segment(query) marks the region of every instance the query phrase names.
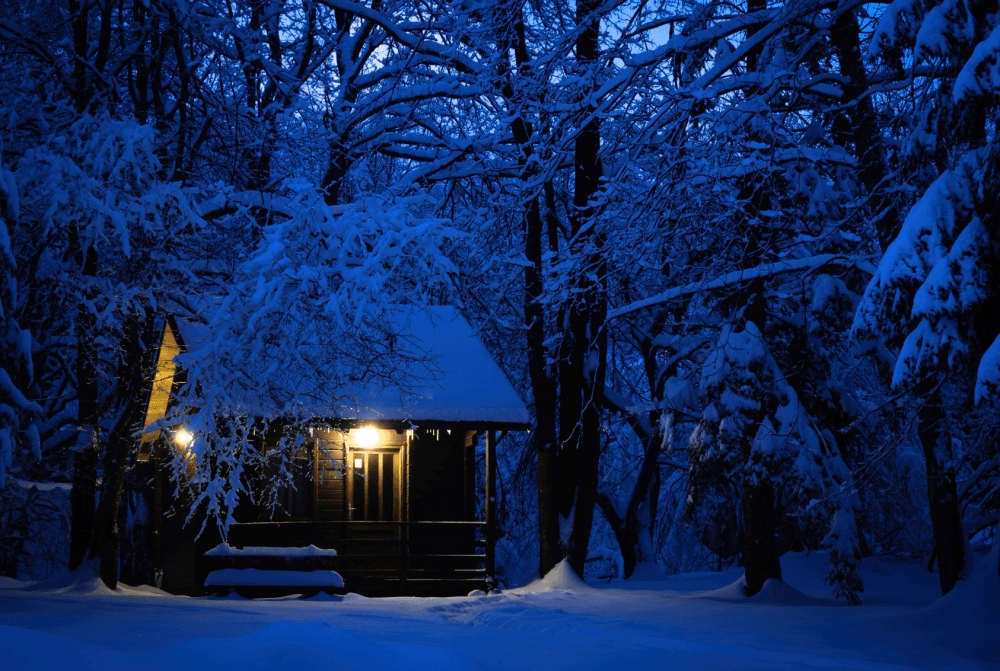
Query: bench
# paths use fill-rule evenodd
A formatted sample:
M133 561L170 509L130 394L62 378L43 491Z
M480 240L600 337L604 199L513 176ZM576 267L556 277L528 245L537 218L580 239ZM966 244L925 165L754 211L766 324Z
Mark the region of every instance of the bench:
M208 571L203 585L208 593L223 594L234 591L244 596L265 597L294 594L313 595L321 591L333 594L345 593L343 579L333 568L336 561L336 551L311 545L307 547L276 547L250 546L239 548L221 543L203 554L204 568Z

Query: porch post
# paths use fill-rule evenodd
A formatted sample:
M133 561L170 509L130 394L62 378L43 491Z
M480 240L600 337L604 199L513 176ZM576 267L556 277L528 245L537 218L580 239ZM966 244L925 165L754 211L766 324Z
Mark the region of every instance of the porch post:
M496 471L497 467L496 456L496 433L492 430L487 430L485 438L486 456L486 498L485 502L486 524L486 555L485 563L487 584L491 589L496 587L495 570L496 522Z

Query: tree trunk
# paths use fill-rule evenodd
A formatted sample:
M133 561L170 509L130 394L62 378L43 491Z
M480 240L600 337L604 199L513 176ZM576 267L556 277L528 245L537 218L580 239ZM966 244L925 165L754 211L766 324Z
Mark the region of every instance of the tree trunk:
M335 206L341 202L343 184L352 164L353 160L348 152L345 140L339 136L330 141L327 168L321 183L321 188L326 203L331 206Z
M597 495L598 467L600 452L600 409L605 381L607 340L605 322L607 309L606 286L606 269L602 258L603 236L598 232L594 199L599 193L602 170L600 158L601 125L591 102L580 111L587 115L574 147L574 184L570 253L576 263L574 283L578 291L570 300L563 329L560 362L559 423L560 437L561 517L571 523L570 537L564 540L564 552L575 572L583 577ZM578 1L576 18L580 31L576 41L576 59L582 77L590 77L600 58L598 0Z
M596 500L597 504L613 532L623 558L624 576L626 580L633 572L637 562L637 539L634 533L634 527L628 527L625 523L624 517L620 515L614 503L607 492L598 490Z
M98 423L99 417L97 371L96 321L88 306L93 293L87 289L87 299L77 310L76 327L77 350L76 369L77 421L78 439L73 461L72 489L70 494L71 520L69 570L77 570L87 556L94 530L98 457ZM80 249L79 235L73 234L71 242L77 249L77 254L84 278L96 276L97 258L94 248Z
M148 396L144 389L153 375L147 353L152 350L144 348L143 335L151 333L151 319L142 314L129 315L124 331L117 390L118 404L118 418L110 435L104 461L104 478L96 520L95 534L90 556L100 560L100 576L109 589L116 589L119 572L120 538L119 519L126 475L136 440L136 432L141 429L144 412L143 402Z
M68 17L72 25L72 31L74 54L72 95L77 112L82 112L86 110L90 103L93 93L89 77L87 56L89 51L88 11L79 0L68 0Z
M861 54L860 31L855 8L841 13L831 26L831 41L836 51L841 72L846 78L844 85L845 98L852 106L839 124L835 124L835 130L854 146L854 152L859 164L859 175L868 193L881 249L883 254L895 238L901 225L897 202L886 191L886 164L883 134L873 106L868 95L869 82Z
M537 489L539 508L539 539L540 545L539 574L544 575L564 557L561 547L557 497L558 479L558 452L556 428L556 387L548 371L545 320L544 310L541 304L543 290L542 277L543 237L544 225L536 197L529 206L525 217L526 233L525 251L530 264L525 269L525 314L527 331L528 365L534 399L535 421L534 447L537 454Z
M546 249L546 223L542 213L539 194L528 194L523 206L524 245L527 264L524 270L524 312L528 371L532 389L535 426L532 441L537 460L537 491L539 510L539 575L544 575L564 558L560 535L558 493L560 477L557 426L557 385L549 362L548 331L544 300L545 252L554 252L557 241L551 239ZM500 53L514 53L518 67L525 71L531 69L519 2L499 2L497 9L498 43ZM537 163L530 161L534 153L531 124L515 112L510 125L514 141L519 150L518 159L522 184L525 188L537 175ZM502 60L498 66L499 87L513 110L524 109L515 89L508 61Z
M600 185L600 123L581 94L581 128L574 147L574 188L569 249L557 250L558 241L542 214L539 193L528 193L524 202L525 250L525 323L527 332L528 366L532 387L536 423L534 441L538 461L539 573L543 576L565 557L582 577L597 497L597 470L600 451L600 400L604 385L606 350L606 294L600 236L595 232L593 202ZM544 281L546 251L575 262L575 276L569 280L577 291L562 305L556 318L547 320ZM524 80L531 67L518 3L503 3L498 11L498 52L514 54ZM576 44L577 65L584 75L599 62L597 1L589 0L577 5L577 22L582 28ZM529 161L534 153L531 125L516 112L511 122L512 135L520 152L521 182L527 186L537 173L537 163ZM501 91L515 110L525 109L513 82L507 59L502 59L497 67ZM548 345L550 326L559 333L560 343L554 356Z
M771 483L745 483L742 502L743 530L742 552L745 571L745 592L749 597L759 593L768 579L782 580L779 556L775 535L776 529L774 491Z
M742 503L741 556L745 572L745 590L749 597L761 591L767 579L781 579L781 567L775 534L778 522L773 485L766 467L762 465L762 473L750 474L754 438L766 412L762 403L760 410L749 415L750 425L744 428L741 447L744 464ZM740 190L741 201L745 203L746 211L740 214L737 220L747 233L746 265L750 266L758 264L766 251L767 240L762 241L752 229L750 221L771 206L770 193L765 185L749 177L744 180ZM742 330L751 322L760 334L766 333L768 305L764 282L758 279L750 282L735 294L742 311L738 322Z
M652 530L651 516L646 514L648 502L638 508L635 513L625 517L619 515L611 499L606 493L599 491L596 498L597 504L612 529L623 559L623 578L627 580L633 575L640 564L655 564L655 557L648 551L651 546Z
M946 594L955 586L965 566L965 539L963 530L954 468L951 463L951 438L947 428L947 419L941 402L940 389L934 388L925 394L918 413L918 433L925 459L929 506L934 536L934 550L937 560L941 593Z
M655 521L655 508L658 497L659 458L663 439L658 413L650 413L655 418L649 423L654 429L650 434L634 417L628 418L633 429L644 445L644 456L624 514L620 516L609 495L599 492L597 496L597 504L611 527L622 554L624 578L628 580L633 574L638 564L656 561L647 551L648 543L652 536L652 526ZM614 408L621 413L625 408Z
M98 426L99 418L97 370L96 319L90 310L94 296L93 289L86 286L84 298L77 310L75 328L77 354L75 365L76 373L77 421L78 439L73 461L72 491L70 496L71 522L69 568L76 571L87 556L93 534L98 462ZM73 58L72 94L77 112L81 114L95 106L97 89L102 81L109 54L111 34L111 3L82 3L78 0L68 0L67 9L72 32ZM98 261L96 249L82 241L77 227L70 230L70 249L85 284L97 275ZM90 31L90 11L96 7L101 10L96 48L92 50Z

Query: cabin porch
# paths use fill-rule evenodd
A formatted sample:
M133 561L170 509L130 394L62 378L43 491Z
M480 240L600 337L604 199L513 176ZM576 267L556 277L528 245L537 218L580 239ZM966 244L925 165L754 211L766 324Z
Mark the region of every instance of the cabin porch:
M276 510L259 497L236 509L236 523L229 527L226 541L231 547L319 548L337 551L333 569L343 577L346 590L370 596L411 595L462 596L474 590L489 590L494 585L496 431L478 432L467 428L405 429L398 423L376 425L367 421L362 427L313 428L297 453L299 480L279 492ZM203 584L209 568L219 563L202 561L197 571L197 584ZM265 438L260 447L267 453L269 440ZM266 481L270 475L265 471L257 476ZM477 443L483 449L477 457Z
M331 548L337 551L335 570L343 577L347 590L369 596L453 596L490 588L487 549L487 523L477 521L325 521L252 522L232 525L228 543L234 547L254 546Z

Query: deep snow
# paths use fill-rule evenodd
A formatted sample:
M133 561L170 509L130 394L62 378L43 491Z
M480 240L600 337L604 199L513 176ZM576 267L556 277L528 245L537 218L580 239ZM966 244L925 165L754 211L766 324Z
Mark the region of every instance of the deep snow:
M1000 580L982 563L970 578L944 599L936 599L936 577L913 563L884 559L866 561L864 605L852 608L830 599L822 582L826 559L820 555L784 556L785 583L771 583L754 599L742 597L739 572L689 574L643 583L584 584L563 566L526 587L464 598L410 598L370 599L355 595L261 600L175 597L148 587L123 587L114 593L80 574L44 583L0 582L0 664L3 669L240 669L540 669L811 669L1000 669Z

